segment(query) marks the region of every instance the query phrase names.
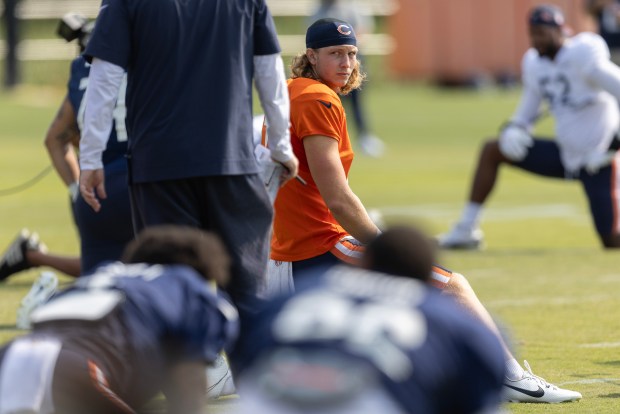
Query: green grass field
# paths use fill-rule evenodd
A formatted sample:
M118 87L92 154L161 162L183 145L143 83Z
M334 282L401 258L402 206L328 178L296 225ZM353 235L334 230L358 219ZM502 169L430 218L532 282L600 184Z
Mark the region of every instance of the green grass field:
M518 359L527 359L537 374L556 384L580 391L585 398L577 403L556 405L508 404L505 409L513 413L620 413L620 253L602 251L595 236L582 192L577 184L536 178L507 168L500 176L499 185L489 203L483 223L487 246L484 251L441 253L441 264L466 275L481 299L507 332ZM358 155L350 173L350 184L367 207L381 210L387 223L416 223L432 234L446 231L457 218L466 196L478 149L485 138L492 136L516 105L519 91L490 90L486 91L441 90L413 83L381 80L368 85L365 96L373 130L388 144L384 158L374 159ZM9 195L2 191L30 179L50 164L42 143L44 134L63 96L61 87L28 86L0 96L0 250L4 249L23 226L37 231L51 250L64 254L78 253L77 235L69 212L67 193L53 172L25 191ZM14 328L16 306L38 273L34 270L16 276L0 286L0 341L21 333ZM212 404L210 413L231 412L234 402ZM542 122L539 131L548 133L552 126L549 120Z

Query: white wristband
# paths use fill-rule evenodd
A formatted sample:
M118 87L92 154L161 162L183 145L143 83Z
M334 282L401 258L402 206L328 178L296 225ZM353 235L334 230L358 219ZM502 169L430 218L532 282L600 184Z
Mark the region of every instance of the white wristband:
M76 201L79 195L79 183L77 182L72 182L68 187L69 194L71 198L71 201L74 202Z

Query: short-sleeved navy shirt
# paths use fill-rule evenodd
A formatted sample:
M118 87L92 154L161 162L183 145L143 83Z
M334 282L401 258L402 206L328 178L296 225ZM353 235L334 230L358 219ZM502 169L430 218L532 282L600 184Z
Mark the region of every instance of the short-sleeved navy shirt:
M94 31L85 52L87 59L95 57L123 67L128 71L127 100L127 122L133 182L145 182L202 176L250 174L258 172L252 139L252 94L253 56L279 53L280 49L273 20L264 0L103 0Z

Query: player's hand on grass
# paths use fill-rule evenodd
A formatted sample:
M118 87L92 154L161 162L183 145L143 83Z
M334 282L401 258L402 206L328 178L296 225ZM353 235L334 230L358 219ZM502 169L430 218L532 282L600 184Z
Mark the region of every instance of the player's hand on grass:
M507 158L513 161L522 161L526 156L529 149L534 143L533 139L524 128L514 125L509 125L501 131L499 139L499 148L502 154Z
M102 208L99 200L107 198L107 195L105 190L104 175L103 169L97 169L93 170L82 170L80 174L80 191L82 196L86 203L92 207L95 212L97 212Z

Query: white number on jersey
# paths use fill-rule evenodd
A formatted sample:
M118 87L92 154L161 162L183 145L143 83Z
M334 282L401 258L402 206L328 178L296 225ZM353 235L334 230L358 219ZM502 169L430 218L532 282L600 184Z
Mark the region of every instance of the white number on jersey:
M348 351L356 355L360 355L369 359L388 376L397 381L409 377L413 367L405 351L418 348L426 340L427 332L426 320L422 314L414 308L397 305L385 302L370 302L358 303L350 297L332 292L310 292L293 298L286 304L276 319L273 326L273 335L279 340L290 343L294 342L330 340L341 341Z

